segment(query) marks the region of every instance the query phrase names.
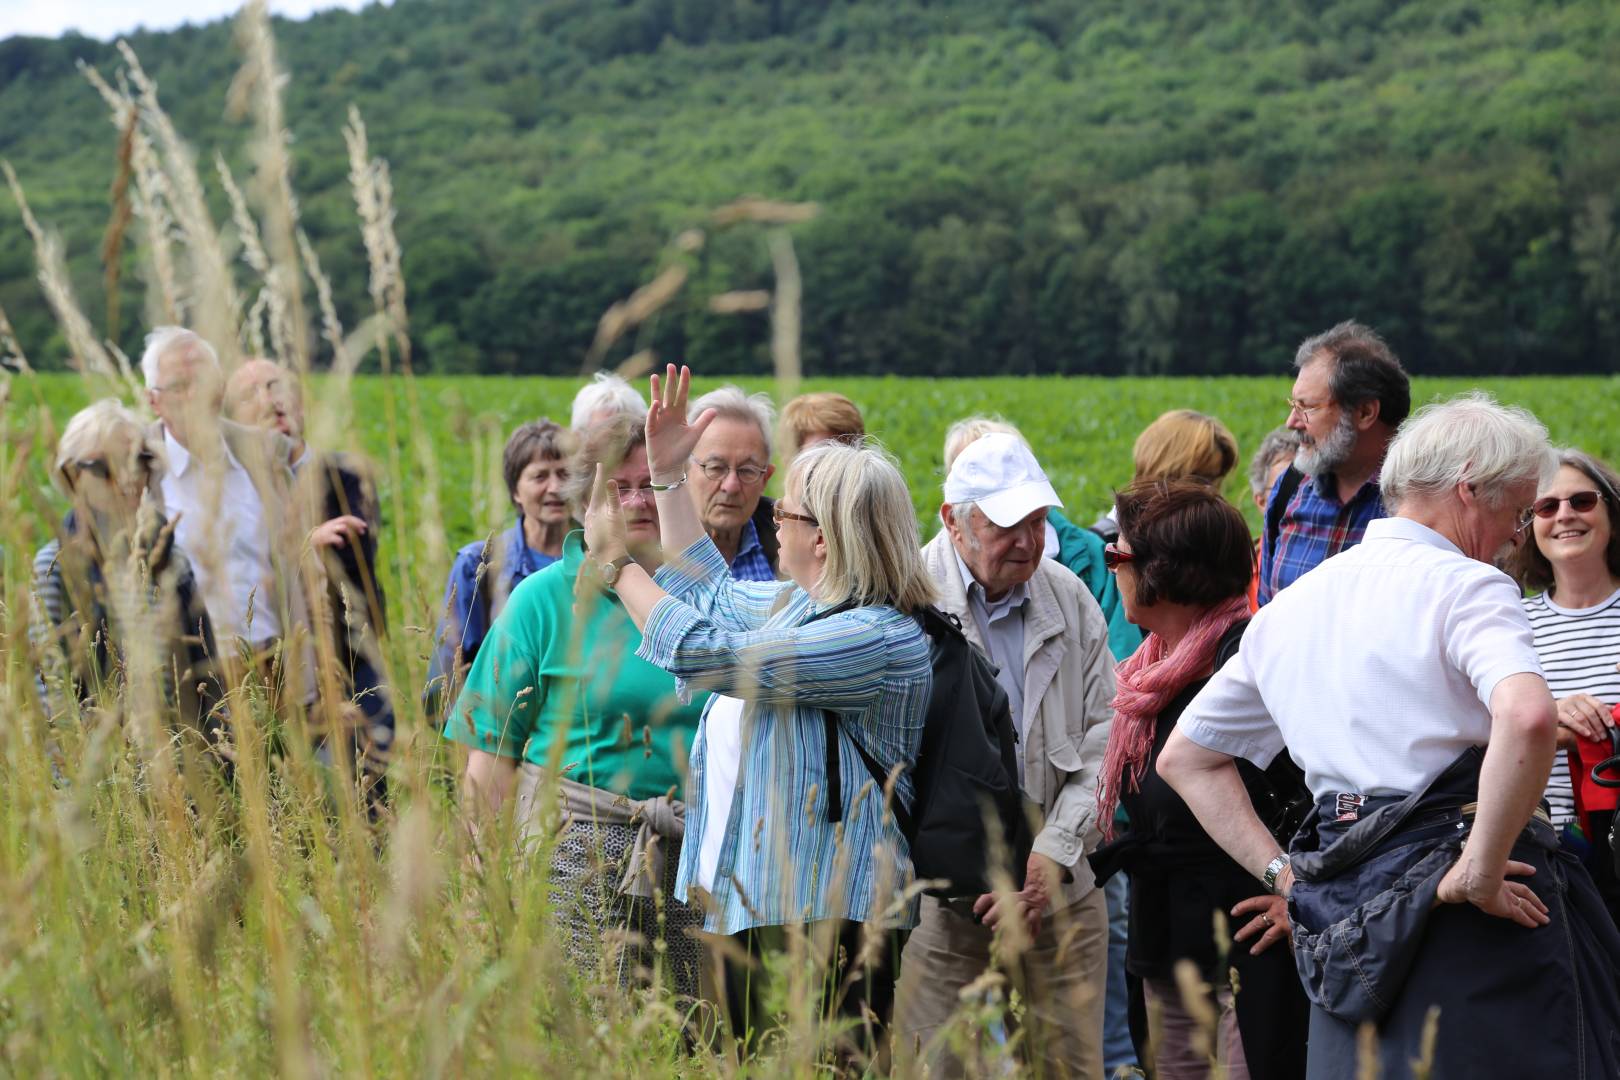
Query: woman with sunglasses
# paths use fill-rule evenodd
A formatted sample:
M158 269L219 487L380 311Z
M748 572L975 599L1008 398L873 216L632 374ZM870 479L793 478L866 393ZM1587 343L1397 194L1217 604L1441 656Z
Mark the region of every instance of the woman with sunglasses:
M1620 479L1608 465L1577 449L1558 452L1559 470L1533 503L1527 538L1515 551L1510 568L1523 588L1536 593L1524 600L1533 630L1536 649L1557 704L1559 753L1555 755L1545 797L1564 846L1583 858L1612 914L1620 918L1620 886L1608 844L1614 812L1601 810L1589 816L1593 835L1583 835L1576 817L1570 765L1578 737L1609 744L1613 707L1620 702L1620 530Z
M55 715L69 714L77 707L101 702L118 709L140 699L142 677L163 681L165 702L173 704L185 729L213 741L219 720L214 711L222 696L210 659L215 649L211 629L189 562L173 540L174 526L151 501L143 503L157 460L138 418L118 401L105 398L80 411L66 424L58 443L51 479L73 503L57 537L36 552L33 567L38 619L33 632L42 654L41 686L48 709ZM155 639L161 644L156 652L130 646ZM190 753L203 747L196 739L186 739L181 746ZM165 722L175 714L165 708Z
M1120 869L1128 872L1130 893L1126 967L1130 987L1132 1036L1140 1059L1162 1080L1209 1077L1211 1057L1195 1048L1198 1025L1175 981L1176 965L1190 959L1213 990L1207 1006L1219 1017L1216 1052L1229 1077L1290 1078L1304 1075L1308 1009L1286 940L1290 929L1282 898L1264 895L1255 879L1215 844L1177 794L1156 774L1157 759L1184 708L1237 649L1250 615L1247 596L1253 568L1249 532L1240 513L1203 482L1139 481L1116 496L1120 536L1104 550L1105 562L1115 574L1127 616L1148 635L1135 654L1118 665L1114 721L1099 783L1099 820L1112 822L1117 804L1127 809L1129 828L1090 857L1100 882ZM1290 828L1290 813L1308 802L1301 776L1285 754L1263 772L1244 761L1239 768L1251 802L1277 832ZM1223 965L1214 927L1217 914L1232 920L1234 941Z

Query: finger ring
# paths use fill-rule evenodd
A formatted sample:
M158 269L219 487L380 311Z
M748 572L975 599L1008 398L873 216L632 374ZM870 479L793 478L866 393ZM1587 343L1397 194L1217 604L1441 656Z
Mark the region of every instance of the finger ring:
M1273 921L1269 914L1262 913L1260 917L1262 924L1268 928L1273 927Z

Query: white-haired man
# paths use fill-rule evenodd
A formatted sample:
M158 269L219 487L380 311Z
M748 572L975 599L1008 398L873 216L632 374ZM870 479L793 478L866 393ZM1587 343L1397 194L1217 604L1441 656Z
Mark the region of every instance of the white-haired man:
M1381 489L1393 516L1371 522L1362 543L1299 579L1253 618L1239 651L1185 708L1156 766L1218 844L1276 896L1240 930L1270 945L1288 936L1311 1007L1307 1075L1317 1079L1366 1075L1369 1044L1377 1049L1371 1071L1398 1076L1421 1057L1446 1076L1618 1076L1620 1067L1620 936L1578 859L1564 850L1540 802L1555 750L1556 714L1517 585L1493 564L1522 534L1541 478L1553 471L1546 430L1534 417L1478 394L1427 407L1402 426L1382 464ZM1234 764L1240 756L1263 768L1284 751L1303 768L1316 805L1285 854L1256 814Z
M288 466L290 442L278 434L243 427L220 417L225 383L215 349L193 331L173 326L157 328L148 336L141 363L149 404L158 418L150 437L163 443L168 467L154 480L168 514L177 520L176 537L193 562L203 598L222 650L234 651L233 641L244 641L258 658L270 657L282 637L308 625L307 605L299 584L296 560L303 539L292 495L293 476ZM311 671L301 673L307 684Z
M771 462L771 433L776 415L767 394L749 395L736 386L725 386L701 396L690 405L689 417L693 420L712 408L717 416L697 442L686 478L705 528L738 581L773 581L777 576L779 547L772 518L773 501L762 494L774 468Z
M638 420L644 420L649 406L644 397L624 379L616 374L598 371L592 380L577 392L571 405L570 422L572 430L579 432L592 425L620 415L626 415Z
M1035 933L1027 949L1004 966L1026 1003L1024 1059L1043 1076L1102 1076L1102 1036L1108 928L1106 906L1084 855L1099 842L1096 788L1110 729L1115 683L1106 622L1090 593L1074 574L1043 555L1047 511L1062 504L1026 443L1017 435L994 431L971 442L955 459L945 482L941 532L924 548L924 562L941 590L940 608L960 619L965 634L995 662L1019 733L1019 783L1043 815L1020 891L1007 912L987 894L968 912L925 896L919 925L904 948L897 1005L897 1044L903 1052L935 1042L934 1075L959 1075L965 1064L933 1038L961 1006L960 991L991 968L995 926L1018 917Z

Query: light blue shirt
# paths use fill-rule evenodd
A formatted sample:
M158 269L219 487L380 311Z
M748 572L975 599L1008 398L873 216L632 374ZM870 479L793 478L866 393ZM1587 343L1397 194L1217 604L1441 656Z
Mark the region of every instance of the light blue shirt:
M1008 695L1011 714L1017 726L1021 742L1027 737L1027 726L1024 711L1024 676L1025 614L1030 595L1027 582L1020 583L996 601L989 601L983 588L953 545L968 601L968 606L992 661L997 666L997 680ZM1021 752L1018 756L1020 783L1023 779L1024 763Z

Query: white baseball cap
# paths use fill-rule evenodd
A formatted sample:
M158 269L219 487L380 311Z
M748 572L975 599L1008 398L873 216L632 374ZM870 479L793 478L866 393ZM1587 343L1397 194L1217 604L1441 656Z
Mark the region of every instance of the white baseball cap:
M944 501L949 504L974 503L996 525L1005 528L1018 524L1035 511L1063 505L1027 444L1017 435L997 432L981 436L963 449L954 462L944 484Z

